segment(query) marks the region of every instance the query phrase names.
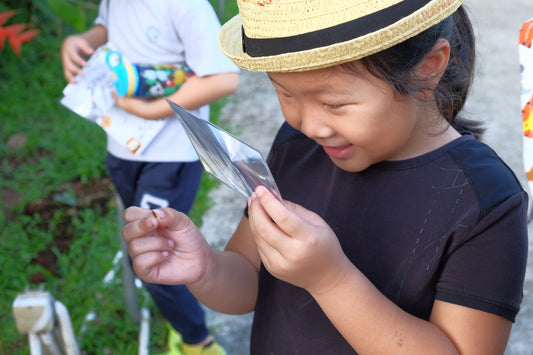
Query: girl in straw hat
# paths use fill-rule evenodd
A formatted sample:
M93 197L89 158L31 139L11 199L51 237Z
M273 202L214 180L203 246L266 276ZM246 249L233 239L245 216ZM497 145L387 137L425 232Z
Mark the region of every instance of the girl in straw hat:
M424 0L330 1L324 0L260 1L238 0L240 14L222 27L218 45L240 68L267 72L277 92L286 122L277 134L268 161L284 201L280 202L262 186L249 198L247 211L224 252L214 252L188 218L170 209L150 211L131 207L124 213L129 223L123 230L137 274L149 282L184 283L205 304L219 312L236 313L255 311L250 353L254 354L503 354L521 302L527 252L527 196L511 171L489 147L477 140L480 127L458 116L467 95L473 70L474 42L471 26L460 0Z

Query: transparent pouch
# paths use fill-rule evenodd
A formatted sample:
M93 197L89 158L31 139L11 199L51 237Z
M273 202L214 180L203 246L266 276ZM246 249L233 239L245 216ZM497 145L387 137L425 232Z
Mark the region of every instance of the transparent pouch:
M258 186L265 186L277 199L281 201L281 195L266 163L260 152L212 123L198 118L182 107L167 99L167 101L184 127L188 136L198 155L206 172L237 192L247 199Z

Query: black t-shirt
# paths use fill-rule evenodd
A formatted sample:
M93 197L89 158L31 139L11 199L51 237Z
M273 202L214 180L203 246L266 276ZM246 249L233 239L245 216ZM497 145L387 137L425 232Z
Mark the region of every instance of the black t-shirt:
M282 197L319 214L335 232L344 252L357 268L387 297L407 312L423 319L428 319L435 299L441 300L493 313L514 321L521 302L527 255L527 196L512 172L491 149L468 134L434 151L415 158L401 161L387 161L376 164L359 173L350 173L337 168L317 144L285 123L278 133L268 160ZM259 289L252 332L251 354L351 354L355 353L330 322L311 296L304 290L274 278L262 267L260 272Z

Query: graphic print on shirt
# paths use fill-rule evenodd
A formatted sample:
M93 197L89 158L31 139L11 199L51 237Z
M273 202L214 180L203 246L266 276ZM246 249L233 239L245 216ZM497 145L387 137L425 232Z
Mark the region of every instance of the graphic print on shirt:
M444 252L443 242L447 241L448 233L462 227L458 226L452 227L448 225L444 225L441 233L433 236L428 239L425 227L432 217L434 210L437 206L437 202L441 200L440 195L443 194L456 193L455 205L451 206L448 212L450 222L454 215L463 195L465 187L469 185L467 178L463 170L459 169L450 169L442 168L444 175L443 183L439 186L432 186L436 194L418 230L418 234L411 251L412 255L409 259L408 268L405 270L402 281L398 289L398 292L394 301L399 303L405 283L405 281L409 279L408 275L419 259L423 254L431 253L434 255L427 261L425 266L426 276L423 280L417 280L420 284L424 285L428 282L433 270L436 266L435 263L442 259L441 256Z

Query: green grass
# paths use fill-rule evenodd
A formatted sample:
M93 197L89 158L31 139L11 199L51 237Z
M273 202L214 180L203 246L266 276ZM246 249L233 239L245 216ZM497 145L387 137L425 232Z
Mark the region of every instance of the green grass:
M88 185L108 175L102 162L106 154L105 134L99 127L75 115L58 103L65 85L59 55L61 42L66 33L55 29L40 32L40 36L22 46L22 58L17 58L8 46L0 53L0 197L0 263L2 270L0 281L0 322L3 331L0 337L0 354L29 354L27 336L18 333L12 314L12 302L29 285L33 290L40 285L68 308L82 352L86 354L137 354L138 326L132 322L125 308L120 267L112 283L104 284L103 279L106 273L113 268L113 259L120 246L116 204L111 193L99 207L73 206L62 204L52 210L32 211L32 202L52 197L80 198L64 184L80 183ZM151 349L155 352L162 350L166 341L166 333L163 319L143 292L139 292L140 300L152 308L151 335ZM211 206L206 193L218 183L204 175L199 193L190 217L200 225L203 212ZM8 141L15 135L23 135L27 142L19 148L8 147ZM37 262L45 255L55 258L55 269L46 269ZM223 23L236 12L235 2L226 1L226 13L220 18ZM212 105L212 118L216 123L216 117L226 101L222 100ZM83 319L91 312L95 312L98 318L88 322ZM9 205L6 201L8 196L17 196ZM43 1L33 1L39 6L43 7ZM218 1L212 1L214 8L218 9ZM63 240L68 242L68 248L62 247Z

